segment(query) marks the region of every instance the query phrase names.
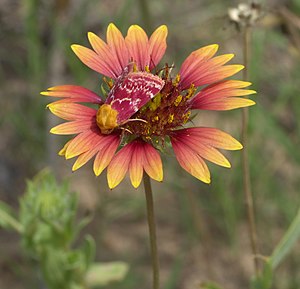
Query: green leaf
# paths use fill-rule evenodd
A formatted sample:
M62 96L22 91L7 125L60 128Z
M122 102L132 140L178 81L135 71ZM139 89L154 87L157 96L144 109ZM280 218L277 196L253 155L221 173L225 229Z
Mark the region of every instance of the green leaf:
M271 288L274 271L287 255L293 248L295 244L300 238L300 207L297 214L291 224L279 243L275 248L271 256L270 256L265 264L262 274L257 278L253 280L251 288L258 289L267 289Z
M81 249L84 255L85 259L85 268L87 269L90 265L94 259L95 257L96 247L94 239L89 235L85 236L85 241L83 246L82 249Z
M273 272L270 261L268 260L265 264L262 274L260 275L252 281L251 286L251 288L256 289L267 289L271 288L272 284Z
M18 233L22 233L23 229L22 225L19 222L13 215L12 209L8 205L1 201L0 202L0 226L7 229L13 229L17 231Z
M112 282L119 281L120 281L124 278L128 271L129 267L127 263L118 261L119 262L99 263L93 263L89 269L86 275L86 281L87 285L92 287L99 286L105 286Z
M300 236L300 209L299 207L297 214L293 220L287 231L279 243L274 250L270 258L270 263L272 267L273 270L283 261L286 256L292 249L297 241L299 240Z

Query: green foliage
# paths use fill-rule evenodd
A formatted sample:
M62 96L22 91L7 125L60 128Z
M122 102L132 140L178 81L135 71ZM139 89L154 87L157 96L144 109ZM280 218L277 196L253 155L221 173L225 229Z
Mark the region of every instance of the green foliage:
M58 185L53 175L47 171L43 171L35 177L33 181L28 181L26 193L20 201L20 219L24 228L23 242L26 249L34 254L39 255L46 244L68 248L74 236L74 219L77 207L77 198L75 194L68 193L68 189L66 183L62 185Z
M36 176L32 181L28 181L27 190L21 201L20 218L23 228L22 240L25 250L35 259L40 262L43 275L48 286L51 289L61 288L62 289L84 288L84 281L85 275L94 257L94 241L90 236L86 236L82 248L73 249L72 245L76 238L79 232L75 220L77 208L77 195L73 193L69 193L67 184L60 185L56 182L55 178L49 171L45 170Z
M273 279L273 271L269 260L267 260L261 273L258 277L253 279L251 284L251 288L256 289L266 289L271 288Z
M287 255L293 248L297 242L300 238L300 209L299 207L298 212L290 226L284 235L279 243L275 248L270 258L270 262L272 269L273 269L277 268L280 263L285 259Z
M123 262L111 262L109 263L93 263L88 272L86 276L86 283L90 286L94 287L95 286L106 286L113 281L118 281L122 280L128 271L128 269L129 269L127 264Z
M275 248L265 264L263 271L259 277L253 281L252 287L256 289L267 289L271 288L272 284L272 280L275 270L283 260L284 260L294 247L296 243L300 238L300 207L298 212L291 224L279 243Z
M117 281L123 279L128 270L128 266L124 263L120 262L104 263L92 263L95 255L95 244L93 239L90 235L85 236L83 244L78 248L72 248L81 229L89 220L89 218L84 218L78 223L76 222L77 204L77 194L69 192L67 183L61 185L56 182L55 178L48 170L44 170L35 177L32 181L28 181L26 193L22 198L20 202L20 217L22 229L22 241L24 248L28 254L40 264L41 270L45 281L49 289L82 289L96 286L105 285L113 281ZM5 211L1 209L0 213Z
M202 283L200 286L201 289L224 289L217 284L212 282L204 282L206 283Z
M23 231L23 227L22 226L14 216L14 214L12 210L8 205L1 201L0 202L0 227L2 227L6 229L14 229L20 233Z

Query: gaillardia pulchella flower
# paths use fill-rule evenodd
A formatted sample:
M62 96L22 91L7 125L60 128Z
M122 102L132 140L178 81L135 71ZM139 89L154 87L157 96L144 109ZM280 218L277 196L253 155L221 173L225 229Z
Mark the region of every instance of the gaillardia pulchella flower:
M98 177L106 167L109 188L114 188L121 182L128 171L133 187L139 187L144 171L154 180L163 181L163 170L160 152L171 146L180 165L193 176L206 183L210 183L210 173L204 159L225 167L231 167L229 162L217 149L234 150L242 149L242 145L228 134L215 128L201 127L188 127L192 117L191 112L199 110L227 110L254 105L252 100L240 97L256 92L244 88L250 86L249 82L234 80L224 80L243 69L243 65L224 65L233 58L233 54L214 56L218 49L218 45L210 45L192 52L183 63L176 76L171 76L171 66L157 67L166 50L167 27L163 25L157 28L149 38L141 27L134 25L129 28L125 39L114 24L109 24L106 42L91 32L87 34L93 50L79 45L72 45L72 49L84 64L104 76L100 95L80 86L70 85L55 86L42 93L43 95L62 98L48 105L52 113L68 121L51 129L51 133L65 135L77 135L67 143L59 153L67 159L77 157L72 170L76 170L94 157L94 172Z

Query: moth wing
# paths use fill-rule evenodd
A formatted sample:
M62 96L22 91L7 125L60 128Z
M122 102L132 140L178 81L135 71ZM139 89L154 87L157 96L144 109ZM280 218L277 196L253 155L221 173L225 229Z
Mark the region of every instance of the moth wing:
M149 101L162 89L164 85L164 81L159 77L155 75L145 72L131 72L124 76L124 75L117 79L115 84L108 96L106 103L112 105L110 106L118 112L117 123L121 124L127 120L143 106Z

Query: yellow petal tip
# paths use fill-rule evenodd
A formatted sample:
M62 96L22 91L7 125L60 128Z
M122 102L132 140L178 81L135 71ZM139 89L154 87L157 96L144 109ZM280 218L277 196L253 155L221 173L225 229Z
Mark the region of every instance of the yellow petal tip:
M229 162L223 165L225 166L223 167L227 168L231 168L231 164Z
M128 28L131 29L136 29L143 30L139 25L135 24L132 25Z
M136 184L138 183L132 183L132 186L136 189L139 187L140 183Z
M115 24L114 23L110 23L108 26L107 30L116 30L117 28Z
M219 45L217 44L212 44L208 46L212 47L210 48L218 49L219 47Z
M49 96L49 91L44 91L40 92L41 95L45 96Z
M71 48L75 54L77 52L78 50L78 48L79 50L81 46L77 44L73 44L72 43Z
M252 100L249 101L249 106L252 106L256 104L256 102Z

